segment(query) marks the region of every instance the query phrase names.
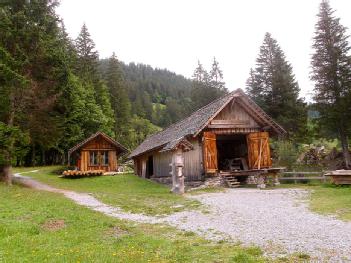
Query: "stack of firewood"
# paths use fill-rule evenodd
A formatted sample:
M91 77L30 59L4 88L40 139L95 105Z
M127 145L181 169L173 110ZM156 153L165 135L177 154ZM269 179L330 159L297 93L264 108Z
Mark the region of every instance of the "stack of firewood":
M327 155L324 146L318 147L313 146L306 151L301 154L298 159L298 163L309 164L307 165L316 164L320 164L320 163L326 156Z
M80 178L85 177L100 176L104 174L104 171L102 170L93 170L87 171L69 170L65 170L60 177L65 178Z

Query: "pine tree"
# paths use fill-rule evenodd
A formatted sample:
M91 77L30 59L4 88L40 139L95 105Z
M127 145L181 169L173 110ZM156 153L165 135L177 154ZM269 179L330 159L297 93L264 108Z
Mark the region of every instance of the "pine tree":
M219 67L219 65L215 58L214 59L210 73L207 72L198 60L198 65L194 72L193 77L193 84L192 88L191 93L192 106L191 111L202 107L206 105L212 101L218 98L228 92L224 85L222 72Z
M95 44L91 37L86 25L83 24L81 31L76 40L75 45L77 53L77 63L76 67L78 76L83 80L84 85L86 85L88 92L91 85L93 87L93 91L88 94L92 93L94 95L89 103L92 105L95 104L99 107L104 117L101 120L101 125L97 129L103 131L112 136L114 136L114 128L115 120L108 89L101 79L98 73L98 53L95 49Z
M86 24L84 23L78 36L75 42L76 51L78 56L77 67L77 72L80 77L85 80L95 81L97 73L98 53L95 49L95 44L91 37L90 33L88 31Z
M227 90L225 88L225 84L223 80L223 73L221 69L219 68L219 64L215 57L214 57L211 70L209 74L210 82L210 83L213 88L218 89L219 92L227 92Z
M276 40L272 38L270 34L266 33L263 44L260 48L260 52L256 62L256 68L250 72L250 76L247 82L247 94L272 117L288 131L289 135L302 140L305 132L307 120L307 113L305 103L299 97L299 93L300 89L293 73L291 65L287 62L284 54Z
M315 82L314 95L318 110L320 114L319 123L324 130L331 132L340 139L342 147L346 169L351 169L351 160L349 150L348 141L351 130L350 117L351 119L351 58L349 54L350 48L348 41L348 36L346 33L346 28L340 24L340 19L334 16L334 11L330 6L328 1L321 1L318 17L318 21L315 28L315 33L313 47L315 51L312 57L312 70L311 79Z
M114 52L110 58L109 57L107 72L105 78L109 91L111 99L112 108L114 112L115 124L115 128L116 139L122 143L126 145L130 145L130 130L131 108L131 104L128 95L125 82L121 71L119 62Z

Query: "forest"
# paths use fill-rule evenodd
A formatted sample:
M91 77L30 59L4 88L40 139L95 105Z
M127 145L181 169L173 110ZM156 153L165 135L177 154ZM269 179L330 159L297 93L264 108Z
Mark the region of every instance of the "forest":
M205 69L199 60L191 79L165 69L152 68L148 65L132 63L126 64L118 59L118 54L113 53L109 58L100 58L87 26L83 24L79 35L73 39L67 34L63 20L54 12L59 3L55 0L13 0L0 4L0 163L4 171L12 166L28 166L66 163L68 150L77 143L97 131L103 131L130 149L134 148L148 136L183 118L199 108L229 92L230 87L225 86L219 62L213 57L211 69ZM328 2L323 1L320 7L312 45L314 52L311 59L312 72L311 77L315 85L313 102L308 104L300 95L300 89L292 68L278 42L269 32L265 35L255 64L248 72L246 91L251 98L288 131L287 141L290 147L298 147L303 144L309 144L320 138L337 139L343 152L345 169L351 167L348 145L351 132L351 69L350 46L347 29L341 24Z

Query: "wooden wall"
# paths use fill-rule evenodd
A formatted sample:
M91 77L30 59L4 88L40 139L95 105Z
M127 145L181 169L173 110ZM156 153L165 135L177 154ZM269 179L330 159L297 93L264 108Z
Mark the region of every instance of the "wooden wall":
M102 137L98 137L92 140L83 146L81 150L80 159L78 162L78 168L83 171L94 170L104 170L108 172L109 171L117 171L118 166L117 161L117 156L116 147ZM108 165L98 165L100 166L92 165L90 163L90 151L108 151Z
M155 151L143 155L134 159L134 165L136 174L141 177L145 177L146 163L148 156L153 155L153 162L154 172L153 177L170 177L171 168L170 164L172 160L172 152L163 152ZM193 150L184 153L184 175L186 181L190 181L201 180L203 172L202 163L202 149L201 145L197 139L188 140L193 144L194 148Z
M185 177L187 181L193 181L200 180L202 179L203 169L203 156L202 145L197 138L193 138L195 139L189 140L193 145L194 149L190 151L184 153L184 173L186 177Z
M153 154L153 159L154 165L153 163L154 171L154 177L169 177L171 169L170 164L172 160L172 152L155 152L157 153Z

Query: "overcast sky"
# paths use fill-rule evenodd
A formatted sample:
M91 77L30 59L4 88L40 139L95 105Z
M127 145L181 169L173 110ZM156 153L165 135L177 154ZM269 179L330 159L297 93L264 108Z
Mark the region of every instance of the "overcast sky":
M270 32L282 48L291 64L302 91L302 96L308 97L313 88L313 83L309 80L311 49L313 33L320 0L172 0L73 0L61 0L61 4L56 11L63 18L68 32L72 38L76 37L83 23L87 25L101 57L109 57L114 50L121 61L128 62L138 62L161 68L165 68L187 77L191 77L199 59L205 67L209 68L215 55L224 73L224 79L228 89L245 88L245 84L250 68L254 66L257 55L265 33ZM351 0L330 0L331 5L344 26L351 28Z

